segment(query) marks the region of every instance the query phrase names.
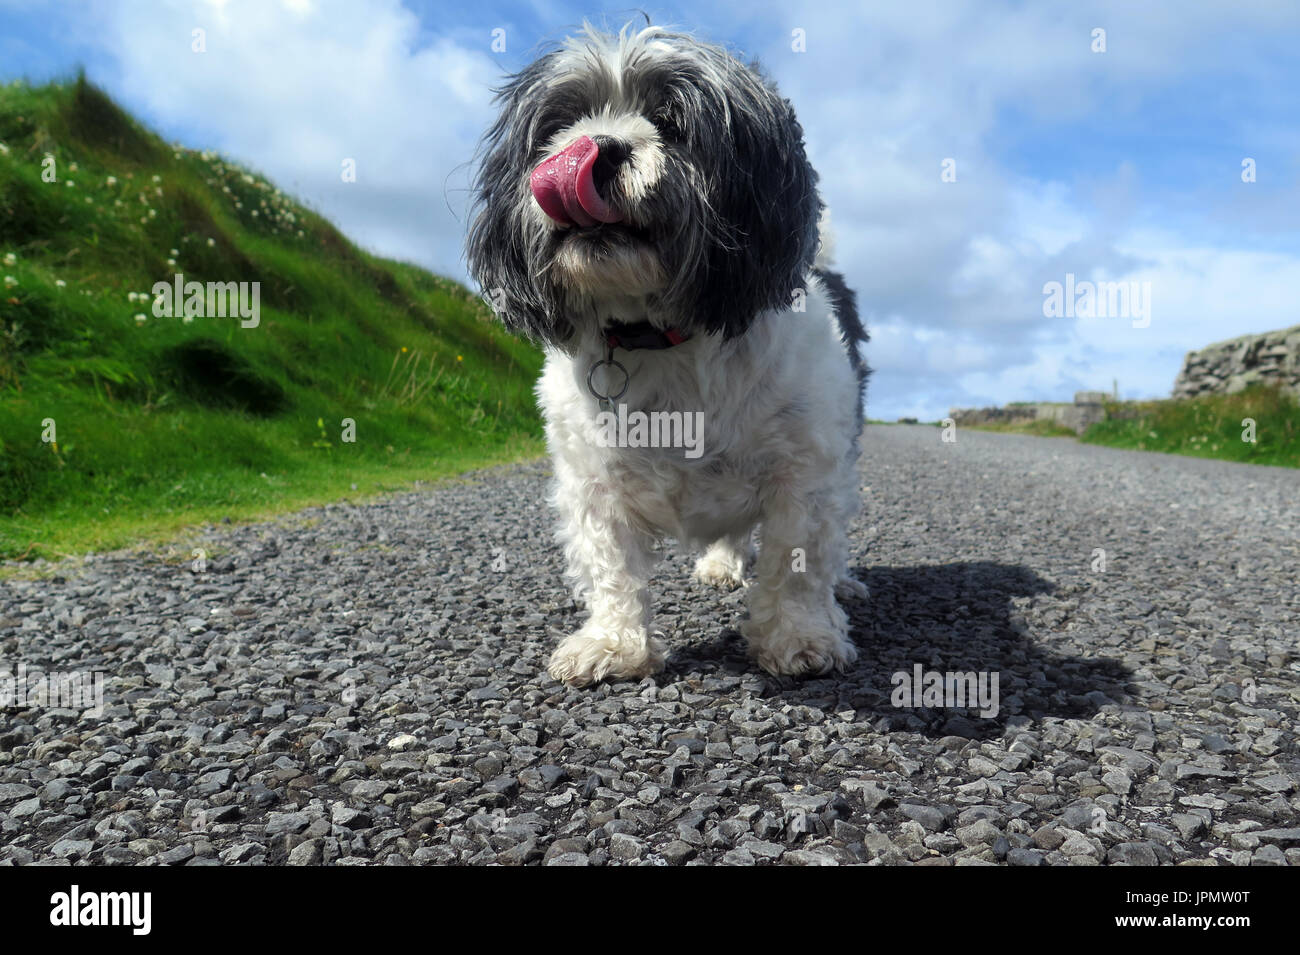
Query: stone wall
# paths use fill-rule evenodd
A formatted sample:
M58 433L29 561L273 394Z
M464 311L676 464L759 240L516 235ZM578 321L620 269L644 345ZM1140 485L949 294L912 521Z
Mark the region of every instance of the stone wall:
M958 426L966 426L1026 422L1044 419L1050 419L1081 434L1092 424L1106 418L1103 404L1110 396L1103 392L1076 392L1073 403L1025 403L978 409L951 409L949 415Z
M1235 394L1254 384L1278 384L1300 396L1300 325L1286 329L1224 341L1188 354L1174 385L1173 398L1185 398L1208 394Z

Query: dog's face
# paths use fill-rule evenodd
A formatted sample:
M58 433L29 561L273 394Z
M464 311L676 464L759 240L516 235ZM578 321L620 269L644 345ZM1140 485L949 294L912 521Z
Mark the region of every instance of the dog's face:
M793 109L760 74L718 48L682 35L649 28L616 36L586 32L517 73L498 94L500 115L486 136L475 188L477 204L468 242L469 266L495 311L511 328L560 347L599 327L616 309L640 307L655 323L695 332L737 335L763 310L788 307L816 252L820 200Z

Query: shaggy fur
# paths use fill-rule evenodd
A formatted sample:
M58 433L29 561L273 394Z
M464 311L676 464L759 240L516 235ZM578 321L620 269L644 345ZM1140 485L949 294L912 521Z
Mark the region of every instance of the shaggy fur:
M867 369L858 347L867 340L849 289L818 252L822 206L793 109L755 67L743 65L719 47L653 27L612 36L588 29L514 76L498 96L500 114L485 139L467 251L471 269L504 324L543 343L548 357L537 390L556 473L555 500L570 578L591 616L552 654L550 673L578 686L605 678L639 678L662 668L666 649L652 631L649 589L656 537L670 536L704 550L695 574L709 585L738 587L753 564L744 632L757 664L773 674L823 673L845 667L857 657L835 592L865 598L865 588L848 576L846 531L859 506L855 468ZM609 354L603 332L617 323L644 323L689 334L689 341L662 350L613 350L629 379L621 402L629 411L703 413L703 453L693 458L677 447L607 447L588 375ZM551 220L529 189L532 170L585 136L600 147L594 182L622 221L585 226ZM757 526L762 545L755 559L750 539ZM598 387L611 369L594 372Z

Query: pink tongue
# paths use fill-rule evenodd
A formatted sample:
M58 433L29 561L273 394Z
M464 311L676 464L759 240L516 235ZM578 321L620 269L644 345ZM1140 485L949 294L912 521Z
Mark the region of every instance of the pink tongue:
M601 197L595 186L592 171L599 154L598 145L587 136L583 137L537 166L531 174L530 183L533 194L540 207L551 218L560 224L587 227L599 222L610 223L621 221L622 215Z

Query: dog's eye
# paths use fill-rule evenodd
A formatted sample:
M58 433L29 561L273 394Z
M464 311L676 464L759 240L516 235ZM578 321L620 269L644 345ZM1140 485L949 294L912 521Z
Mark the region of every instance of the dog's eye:
M680 137L680 129L674 116L670 112L661 111L651 116L651 121L662 137L668 139L675 139Z

